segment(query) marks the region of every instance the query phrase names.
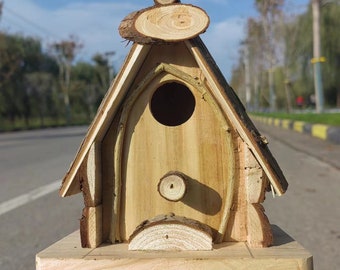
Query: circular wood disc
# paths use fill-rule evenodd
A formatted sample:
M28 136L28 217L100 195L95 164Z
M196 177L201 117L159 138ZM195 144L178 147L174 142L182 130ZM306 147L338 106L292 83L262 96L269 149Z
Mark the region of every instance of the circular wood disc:
M170 174L161 179L158 185L158 190L161 196L170 201L174 201L175 202L181 200L184 196L186 191L186 187L185 180L180 175L176 174Z
M161 215L149 220L144 221L138 226L129 239L129 250L212 250L212 232L210 227L196 220L190 219L172 214L170 215Z
M209 16L201 9L192 5L176 4L171 5L161 6L145 10L137 18L135 22L135 29L142 35L166 41L178 41L193 38L206 30L209 25Z

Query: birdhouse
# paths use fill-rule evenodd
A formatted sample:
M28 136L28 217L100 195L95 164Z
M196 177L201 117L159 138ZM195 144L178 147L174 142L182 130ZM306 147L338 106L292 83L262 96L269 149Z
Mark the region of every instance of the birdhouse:
M211 250L215 244L229 241L246 242L252 247L267 247L273 243L271 228L261 203L265 200L265 192L271 190L278 195L283 195L288 185L282 172L267 146L267 141L256 129L234 91L228 84L199 36L208 28L209 18L205 11L195 6L181 3L174 0L155 0L154 6L130 14L122 21L119 30L122 37L134 43L119 73L107 92L71 166L64 179L60 191L62 197L82 192L85 205L80 223L81 242L83 247L97 247L103 242L115 244L123 242L129 243L129 250Z

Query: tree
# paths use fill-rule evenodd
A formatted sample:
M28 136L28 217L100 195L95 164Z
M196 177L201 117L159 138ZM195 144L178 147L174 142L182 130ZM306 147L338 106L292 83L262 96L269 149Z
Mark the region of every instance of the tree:
M247 47L247 54L249 65L249 76L252 83L250 86L252 90L253 104L253 108L257 110L259 109L260 96L265 97L264 88L265 90L265 84L263 79L265 74L264 71L266 65L265 56L265 52L266 52L263 48L263 44L265 44L266 40L263 27L261 22L253 18L249 18L247 23L246 34L247 37L243 45Z
M40 119L40 126L45 126L47 117L53 120L58 125L61 115L66 115L66 121L69 125L71 118L71 113L76 116L78 123L91 120L97 108L109 86L111 80L109 55L103 54L98 54L93 57L93 62L76 62L76 53L83 46L74 39L67 40L51 45L54 55L43 50L39 39L10 34L1 32L0 39L0 130L4 124L10 123L13 128L18 121L24 119L27 128L32 126L32 119ZM67 114L59 108L67 108Z
M246 39L242 42L241 46L247 46L248 53L249 70L251 81L253 97L257 98L256 89L260 89L260 95L262 98L262 102L266 102L266 96L272 97L269 91L275 89L276 104L281 108L286 107L289 112L292 106L290 103L294 97L301 95L308 101L313 101L314 88L313 83L313 71L311 61L313 57L312 10L310 5L305 13L293 16L288 16L283 12L282 5L283 1L268 1L255 1L261 18L249 18L246 30ZM327 60L322 65L322 73L325 97L326 104L333 106L335 105L340 106L340 76L337 75L340 65L340 38L336 31L340 26L339 15L340 17L340 5L326 5L321 8L321 39L323 54ZM244 69L240 68L234 68L237 78L241 77L239 73ZM244 65L244 61L240 61L237 65ZM267 83L262 78L267 77ZM273 99L267 100L271 104ZM256 104L256 100L252 100L253 104ZM268 74L268 70L273 71ZM234 81L240 82L240 79Z
M43 127L45 126L45 120L44 122L45 117L49 116L54 114L54 110L56 109L54 97L55 89L55 80L54 76L50 73L42 71L43 72L37 72L27 73L25 76L25 80L26 90L28 93L30 98L30 102L29 104L33 114L38 116L40 120L40 126Z
M340 26L340 6L334 5L326 5L321 8L321 41L323 56L325 56L326 62L322 63L322 72L325 100L325 104L329 106L336 106L340 107L340 76L337 74L340 67L340 38L336 31ZM311 6L310 5L306 13L300 15L295 22L295 26L298 30L296 37L296 43L293 45L288 45L291 50L296 50L296 53L290 56L289 64L296 78L295 79L296 91L300 94L307 97L314 95L313 72L311 61L313 57L312 12ZM287 43L291 38L291 32L288 38L287 36Z
M270 104L270 109L275 111L276 107L276 95L274 87L274 68L277 63L277 58L276 49L277 47L275 43L277 39L277 35L275 33L275 29L282 21L282 11L284 0L256 0L255 5L260 15L265 41L263 45L263 50L265 51L266 61L266 67L268 71L269 100Z
M338 34L338 29L340 29L340 5L330 5L332 4L321 7L321 39L323 51L326 61L323 65L323 73L325 93L325 97L328 104L332 106L336 106L340 109L340 78L339 74L340 66L340 38Z
M4 34L1 44L0 53L0 59L2 60L0 64L0 81L2 108L2 114L10 118L13 123L16 117L23 116L25 120L26 124L28 124L30 113L30 108L28 104L28 98L23 81L24 73L32 69L35 64L34 62L36 58L31 55L36 55L41 53L41 49L39 41L33 38L25 38L19 35L8 35Z
M110 69L109 58L107 55L96 53L92 58L92 59L95 64L95 72L97 79L98 82L105 91L107 90L110 84L111 78Z
M28 127L30 118L37 113L36 106L42 104L34 103L34 99L37 98L37 93L42 93L46 90L40 88L47 87L36 79L41 72L48 73L50 77L49 88L53 89L54 82L58 71L56 62L53 59L43 52L41 44L39 40L31 37L24 37L20 35L12 35L3 33L0 45L0 75L0 112L3 117L10 120L13 126L17 118L24 118L26 125ZM48 104L46 114L50 114L50 110L56 107Z
M76 37L71 35L69 39L60 41L60 42L53 43L50 47L56 58L59 66L59 83L63 94L63 98L66 112L66 120L69 125L71 121L71 109L69 93L70 89L71 72L71 68L74 61L77 53L83 46L77 39Z

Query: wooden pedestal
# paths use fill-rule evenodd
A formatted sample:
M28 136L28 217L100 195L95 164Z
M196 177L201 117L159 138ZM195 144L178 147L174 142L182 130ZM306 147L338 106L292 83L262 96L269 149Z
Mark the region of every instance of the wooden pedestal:
M173 269L177 270L184 269L236 269L234 270L243 269L251 270L266 269L276 269L289 270L294 269L305 270L309 270L313 269L313 259L311 254L278 227L273 225L274 242L274 246L267 248L249 248L246 243L241 242L229 243L225 243L218 245L214 245L214 251L196 251L152 252L128 251L128 244L102 245L98 248L92 249L81 248L79 230L73 233L44 250L36 255L36 270L73 269L81 270L84 269L136 269L140 270L159 269Z

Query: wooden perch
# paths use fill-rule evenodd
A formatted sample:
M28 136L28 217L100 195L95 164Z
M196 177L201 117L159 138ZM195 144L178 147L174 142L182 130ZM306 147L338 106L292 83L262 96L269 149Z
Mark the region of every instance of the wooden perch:
M158 191L162 197L170 201L176 202L182 199L184 196L186 192L186 180L184 175L178 172L171 172L167 174L160 180L160 181L158 185Z
M130 236L129 243L129 250L212 250L212 233L210 227L197 221L183 217L176 216L173 214L168 215L162 215L150 220L145 221L137 227L134 233Z
M119 27L119 32L122 37L131 41L143 44L147 44L167 42L176 42L193 38L204 32L209 25L210 20L206 12L199 8L191 5L186 5L176 3L178 4L162 5L157 5L153 7L141 10L130 14L124 18ZM173 1L156 1L160 3L167 2L175 2Z

